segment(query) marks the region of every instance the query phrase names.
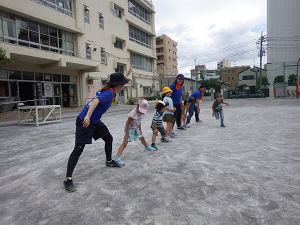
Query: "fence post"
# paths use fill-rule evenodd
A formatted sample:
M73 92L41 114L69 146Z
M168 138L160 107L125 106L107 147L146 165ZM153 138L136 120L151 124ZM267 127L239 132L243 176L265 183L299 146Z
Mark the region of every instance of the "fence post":
M273 87L274 91L274 99L276 99L276 84L274 84L274 89Z
M299 84L297 80L296 83L296 98L299 98Z

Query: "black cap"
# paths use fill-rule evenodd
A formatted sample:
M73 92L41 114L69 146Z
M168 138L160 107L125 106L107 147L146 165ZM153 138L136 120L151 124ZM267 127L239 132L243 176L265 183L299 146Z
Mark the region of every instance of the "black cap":
M106 84L109 86L113 86L124 85L129 82L129 79L126 78L123 73L114 73L110 75L110 79L108 83Z

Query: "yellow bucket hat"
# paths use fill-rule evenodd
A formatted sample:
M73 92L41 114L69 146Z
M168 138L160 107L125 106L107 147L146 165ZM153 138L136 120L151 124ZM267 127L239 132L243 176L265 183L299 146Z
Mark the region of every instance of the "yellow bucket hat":
M168 87L164 87L161 93L162 94L164 94L168 92L174 92Z

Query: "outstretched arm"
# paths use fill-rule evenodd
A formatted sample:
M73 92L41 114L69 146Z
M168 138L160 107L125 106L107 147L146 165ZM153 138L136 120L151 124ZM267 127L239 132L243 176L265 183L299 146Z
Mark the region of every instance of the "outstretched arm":
M133 118L129 117L126 123L125 128L125 134L124 139L128 140L129 136L129 127L132 120L132 119Z
M126 78L131 74L132 70L132 66L131 65L125 76Z
M229 103L223 101L222 104L224 104L228 106L229 106Z
M83 127L88 127L90 123L90 118L95 109L99 103L100 102L98 98L95 98L91 103L88 111L83 121Z

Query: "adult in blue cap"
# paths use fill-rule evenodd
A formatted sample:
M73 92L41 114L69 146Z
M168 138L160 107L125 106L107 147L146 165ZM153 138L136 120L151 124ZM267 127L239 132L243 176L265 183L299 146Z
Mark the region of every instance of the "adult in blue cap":
M181 107L181 99L183 91L184 77L182 74L178 74L177 78L176 79L173 84L170 85L170 89L173 91L171 97L173 101L173 104L176 109L177 110L173 113L176 118L177 129L180 130L184 130L186 129L181 126L181 116L182 112Z

